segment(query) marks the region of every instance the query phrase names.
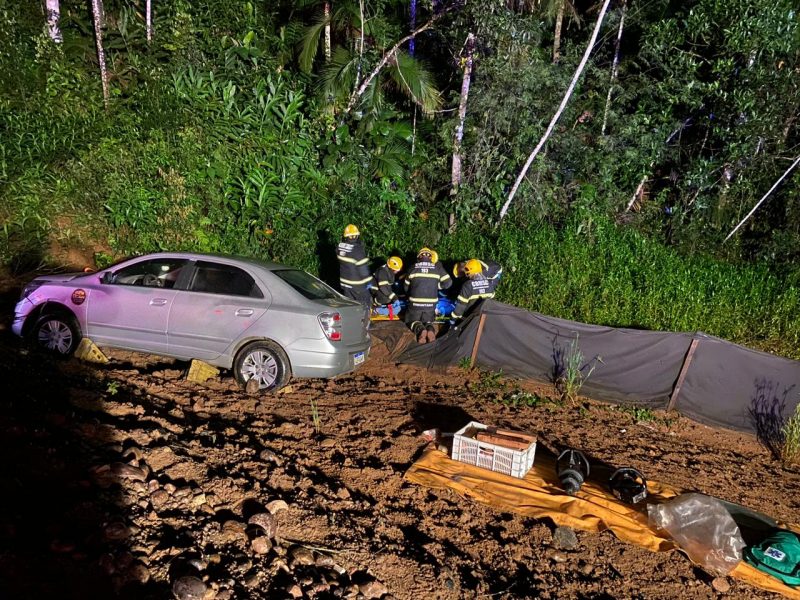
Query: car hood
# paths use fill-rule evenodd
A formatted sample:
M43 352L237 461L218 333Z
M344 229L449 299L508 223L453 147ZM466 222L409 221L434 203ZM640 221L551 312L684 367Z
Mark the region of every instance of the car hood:
M87 275L87 273L81 272L74 273L50 274L37 277L33 280L38 283L57 282L66 282L71 281L76 278Z

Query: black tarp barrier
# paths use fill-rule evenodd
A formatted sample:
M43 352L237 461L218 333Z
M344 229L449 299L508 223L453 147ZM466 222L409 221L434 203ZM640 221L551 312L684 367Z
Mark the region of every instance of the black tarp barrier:
M609 401L641 404L656 408L666 407L675 382L692 339L691 335L595 326L546 316L499 303L486 304L482 312L486 319L477 356L477 363L513 375L547 381L554 381L576 351L583 355L579 365L584 376L589 374L582 389L590 396Z
M682 414L701 422L746 431L755 431L769 442L774 442L781 424L794 412L800 392L800 362L743 347L715 337L697 334L699 342L674 407Z
M514 376L541 381L552 381L576 351L582 355L581 367L585 376L594 367L581 389L583 393L602 400L667 409L684 364L685 374L673 407L684 415L704 423L755 433L769 442L779 435L780 425L794 412L800 397L800 362L756 351L703 334L661 332L590 325L547 316L490 300L481 304L457 331L448 332L433 344L410 346L399 354L397 361L434 368L454 365L472 355L481 321L483 323L476 354L477 365ZM698 341L695 349L687 361L692 340Z

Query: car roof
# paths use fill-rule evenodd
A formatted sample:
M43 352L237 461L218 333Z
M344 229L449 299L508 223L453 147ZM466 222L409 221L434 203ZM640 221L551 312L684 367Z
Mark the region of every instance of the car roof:
M254 258L236 255L229 255L214 253L174 252L158 252L135 257L135 259L154 258L164 257L165 258L184 258L192 260L217 260L232 263L244 263L248 265L272 271L273 270L289 269L298 270L294 267L273 262L260 260Z

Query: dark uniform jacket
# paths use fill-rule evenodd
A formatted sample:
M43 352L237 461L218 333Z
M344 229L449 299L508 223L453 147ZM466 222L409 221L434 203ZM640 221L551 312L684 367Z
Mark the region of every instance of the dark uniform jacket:
M406 287L409 305L413 308L434 310L438 299L438 291L448 289L452 284L451 278L440 262L434 263L427 261L417 261L406 277Z
M372 280L372 291L375 303L379 305L383 305L392 304L397 298L393 288L395 281L395 274L387 265L383 265L374 274Z
M491 284L491 290L493 293L496 289L503 271L502 267L499 263L489 260L479 260L483 267L483 275Z
M354 289L354 290L365 289L372 278L370 274L369 263L363 244L360 240L346 240L339 243L337 249L337 257L339 262L340 278L340 283L343 290Z
M463 284L457 299L457 303L451 315L453 319L461 319L465 314L474 304L483 299L494 297L493 282L482 275L478 275L473 278L466 280Z

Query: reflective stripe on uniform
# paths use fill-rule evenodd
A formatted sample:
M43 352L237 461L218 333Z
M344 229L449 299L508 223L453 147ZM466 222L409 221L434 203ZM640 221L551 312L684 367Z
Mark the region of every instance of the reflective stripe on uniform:
M366 258L359 260L345 256L337 255L337 256L340 261L356 265L356 266L360 266L368 263L370 259Z
M427 278L440 279L439 275L435 273L411 273L407 278L407 279L422 278Z
M438 302L438 298L425 298L409 297L408 300L413 303L422 304L420 303L434 304Z
M361 280L350 280L342 278L340 278L340 282L343 284L358 285L362 285L368 282L372 279L372 277L368 277Z
M381 286L387 285L386 286L390 285L390 283L391 282L383 280L385 281L379 281L378 284L379 288Z
M467 298L462 296L458 296L458 301L465 303L467 303L475 299L485 299L494 297L494 293L483 293L479 294L474 294Z

